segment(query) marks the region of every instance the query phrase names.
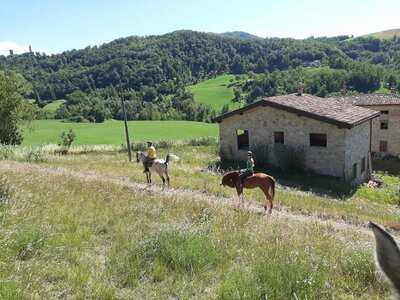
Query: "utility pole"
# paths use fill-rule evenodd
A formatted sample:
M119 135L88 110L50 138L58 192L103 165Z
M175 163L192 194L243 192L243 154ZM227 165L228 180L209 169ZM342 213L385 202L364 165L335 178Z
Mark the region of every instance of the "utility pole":
M128 156L130 163L132 160L131 148L130 146L129 133L128 129L127 120L126 112L124 98L122 91L121 92L120 94L121 100L122 109L124 117L124 122L125 130L126 140L128 152Z

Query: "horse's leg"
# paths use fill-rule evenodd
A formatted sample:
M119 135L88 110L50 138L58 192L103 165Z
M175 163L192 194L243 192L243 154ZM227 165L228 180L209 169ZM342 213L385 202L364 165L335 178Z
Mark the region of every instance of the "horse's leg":
M240 208L241 206L242 201L243 203L243 187L242 187L237 184L236 187L236 189L238 197L238 203L237 208Z
M269 184L265 186L260 186L260 187L264 194L266 199L264 206L265 214L268 210L269 215L270 214L272 213L273 203L273 199L271 194L270 193L270 189L272 188ZM267 202L269 202L269 210L268 207Z
M159 175L162 180L163 184L163 189L165 187L165 183L166 181L163 175L161 174L159 174Z
M165 173L167 181L167 186L170 187L170 178L168 173L168 169L166 169Z

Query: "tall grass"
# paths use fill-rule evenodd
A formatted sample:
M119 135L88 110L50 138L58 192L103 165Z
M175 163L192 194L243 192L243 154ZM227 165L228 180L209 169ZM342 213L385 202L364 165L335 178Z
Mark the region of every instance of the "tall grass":
M245 211L234 211L230 208L216 203L192 201L191 196L174 193L158 194L148 190L134 190L102 181L84 181L72 177L50 174L45 176L34 169L20 169L16 171L0 171L7 179L11 189L18 187L18 193L13 194L10 201L3 206L5 210L0 229L0 279L0 294L18 298L159 299L171 298L270 299L385 299L389 293L387 287L375 275L370 237L360 233L318 224L275 217L269 218ZM204 158L198 154L193 159L201 162ZM183 151L189 156L188 149L184 147ZM77 162L87 161L86 156Z

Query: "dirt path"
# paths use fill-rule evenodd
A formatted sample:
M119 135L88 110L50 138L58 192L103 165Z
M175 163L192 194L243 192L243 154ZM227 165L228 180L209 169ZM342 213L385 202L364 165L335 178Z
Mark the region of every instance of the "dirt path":
M130 189L135 192L157 194L167 197L172 197L179 193L186 202L188 197L194 201L200 201L212 204L220 204L235 207L237 204L237 200L233 198L218 197L209 193L203 193L200 191L185 189L167 188L163 189L160 185L149 185L142 183L131 182L128 177L120 177L101 174L97 172L77 171L65 168L58 168L41 166L36 164L24 163L12 161L0 161L0 170L16 172L38 172L44 174L49 174L55 176L67 176L75 178L85 182L104 182L119 185ZM348 222L331 217L309 214L293 213L284 207L280 206L274 208L272 215L266 216L272 220L285 218L294 221L310 223L316 223L331 226L337 230L361 233L372 237L370 230L366 227L366 223L356 223ZM255 213L264 213L264 209L260 203L246 199L245 204L242 208Z

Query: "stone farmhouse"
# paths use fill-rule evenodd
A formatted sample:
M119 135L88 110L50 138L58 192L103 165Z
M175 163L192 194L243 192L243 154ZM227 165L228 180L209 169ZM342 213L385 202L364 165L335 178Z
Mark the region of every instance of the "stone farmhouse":
M379 116L380 112L361 107L345 104L333 99L325 99L306 94L298 93L288 95L265 98L244 107L219 116L215 119L219 124L221 158L231 160L245 160L248 150L255 150L261 146L268 152L268 163L279 166L279 153L285 149L301 149L305 167L320 174L334 176L355 183L363 182L369 177L371 169L370 159L372 143L372 121Z
M391 155L400 157L400 95L396 94L360 94L362 95L350 96L345 96L336 99L343 103L368 108L376 111L380 111L381 114L379 118L373 121L373 128L372 151L376 156L381 157L387 155Z

